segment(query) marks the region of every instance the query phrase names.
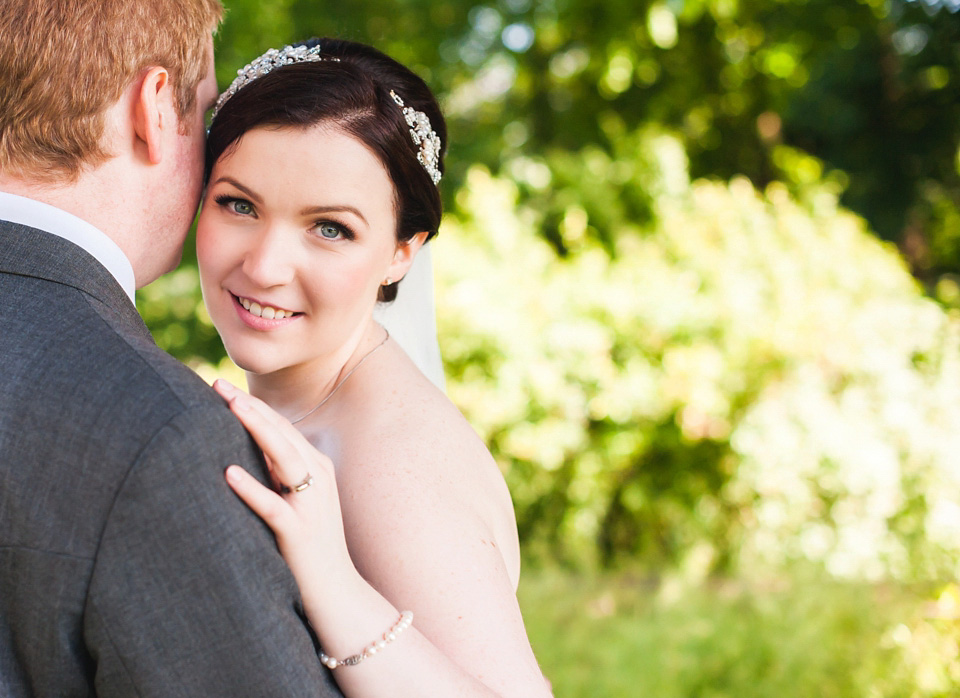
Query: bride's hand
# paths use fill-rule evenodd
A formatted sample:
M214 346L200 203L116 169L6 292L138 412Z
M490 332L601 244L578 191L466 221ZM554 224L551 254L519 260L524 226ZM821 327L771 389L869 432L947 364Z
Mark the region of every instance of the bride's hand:
M236 493L274 532L279 549L298 582L305 606L310 607L311 595L323 593L321 589L313 589L321 579L333 584L345 573L355 573L346 545L336 482L332 462L309 443L291 423L263 402L223 380L217 380L214 387L263 450L270 476L279 493L264 486L239 466L231 465L226 471L227 482Z

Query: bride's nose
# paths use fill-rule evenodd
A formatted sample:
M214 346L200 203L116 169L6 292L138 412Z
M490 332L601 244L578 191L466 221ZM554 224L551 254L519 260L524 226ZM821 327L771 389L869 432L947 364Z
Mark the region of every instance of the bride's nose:
M261 288L267 288L287 284L293 280L295 272L296 244L278 228L264 228L245 251L241 269L247 277Z

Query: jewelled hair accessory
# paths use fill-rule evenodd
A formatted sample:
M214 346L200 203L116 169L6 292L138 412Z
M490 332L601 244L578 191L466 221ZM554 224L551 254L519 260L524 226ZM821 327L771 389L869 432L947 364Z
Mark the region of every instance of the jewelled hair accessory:
M292 46L288 45L281 49L270 49L262 55L238 71L237 76L226 91L219 96L211 116L215 119L222 106L235 94L247 84L283 66L304 62L337 61L341 59L334 57L324 57L320 55L321 49L319 44L310 49L305 46Z
M240 70L228 89L220 95L213 109L212 119L216 118L220 110L227 101L247 84L283 66L304 62L341 61L336 57L321 57L321 46L318 44L311 48L302 45L296 47L289 45L281 49L270 49ZM390 96L401 109L408 126L411 137L418 150L417 158L435 184L439 183L441 176L439 165L441 141L433 130L428 117L425 113L406 106L401 98L391 89Z
M419 148L417 158L431 178L434 184L438 184L441 178L441 174L438 167L441 148L441 141L433 130L428 117L425 113L406 106L403 101L392 89L390 94L393 99L400 107L408 125L413 142Z

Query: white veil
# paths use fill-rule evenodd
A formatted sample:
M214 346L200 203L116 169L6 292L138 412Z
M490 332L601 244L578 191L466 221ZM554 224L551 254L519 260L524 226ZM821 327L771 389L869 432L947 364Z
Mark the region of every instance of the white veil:
M445 390L445 381L437 337L433 284L433 270L430 243L421 247L411 267L398 287L398 293L395 302L377 305L374 312L375 319L383 325L407 353L420 370L441 390Z

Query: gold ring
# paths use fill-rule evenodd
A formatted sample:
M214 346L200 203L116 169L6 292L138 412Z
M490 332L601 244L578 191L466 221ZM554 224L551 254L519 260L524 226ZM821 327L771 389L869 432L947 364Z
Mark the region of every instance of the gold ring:
M308 473L306 477L299 483L295 485L286 487L287 491L296 493L301 492L306 489L310 487L313 483L313 477Z

